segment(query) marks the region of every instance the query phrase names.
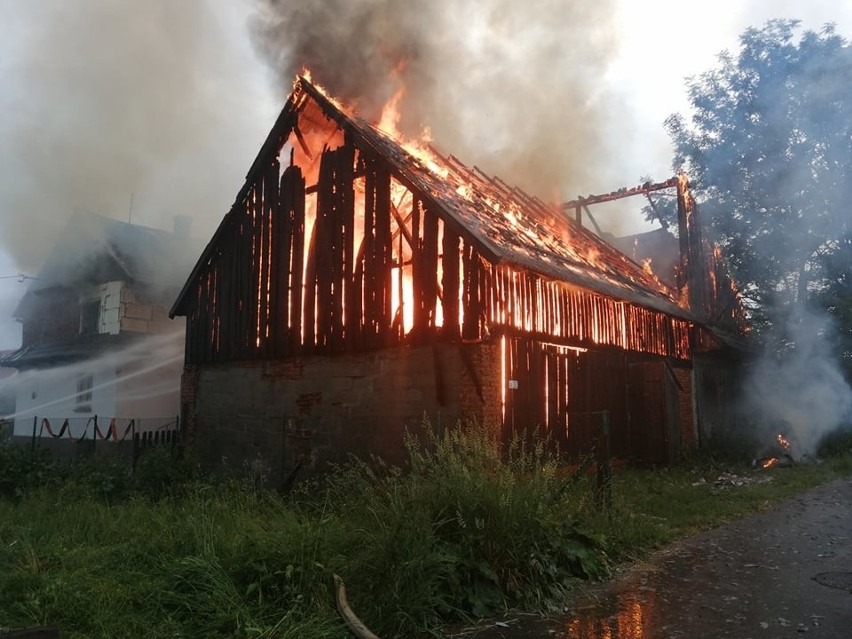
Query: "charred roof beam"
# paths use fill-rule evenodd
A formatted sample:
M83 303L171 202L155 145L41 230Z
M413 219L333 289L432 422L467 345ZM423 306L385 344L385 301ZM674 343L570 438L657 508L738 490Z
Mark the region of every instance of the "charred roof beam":
M597 195L591 195L566 202L561 205L563 211L567 211L595 204L612 201L636 195L646 195L651 192L671 188L676 188L678 184L678 177L672 177L665 181L656 183L647 182L641 185L630 188L624 188L607 194Z

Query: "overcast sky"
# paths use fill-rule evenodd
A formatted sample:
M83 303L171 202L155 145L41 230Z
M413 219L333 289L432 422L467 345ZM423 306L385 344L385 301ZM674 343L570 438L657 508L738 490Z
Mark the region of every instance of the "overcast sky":
M0 0L0 138L0 278L23 272L34 275L73 210L82 209L167 229L174 214L189 213L195 218L195 234L207 240L234 197L259 146L286 97L251 47L247 26L252 0L150 0L140 19L138 2L109 0ZM616 0L612 39L615 49L600 78L600 89L607 102L606 116L599 125L615 152L600 169L600 177L582 195L636 184L643 174L660 180L672 174L671 149L662 122L669 114L687 110L684 78L711 68L722 49L736 49L738 36L747 26L760 26L773 17L798 18L811 30L834 21L840 34L852 38L852 3L825 0L793 1L752 1L718 0L712 3ZM15 278L0 279L0 351L20 345L20 328L8 318L26 287ZM626 232L642 229L638 216L626 211L618 227ZM476 157L462 157L467 163L477 163ZM574 33L576 48L585 45Z

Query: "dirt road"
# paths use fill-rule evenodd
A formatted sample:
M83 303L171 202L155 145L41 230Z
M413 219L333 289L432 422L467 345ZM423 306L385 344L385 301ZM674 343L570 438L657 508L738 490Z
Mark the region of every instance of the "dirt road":
M547 637L578 639L652 639L697 638L771 639L789 637L852 639L852 479L832 483L785 502L767 511L681 541L631 567L604 586L593 588L585 600L574 603L566 619L558 622L532 622L528 619L509 620L506 627L497 626L476 634L477 639L530 639Z

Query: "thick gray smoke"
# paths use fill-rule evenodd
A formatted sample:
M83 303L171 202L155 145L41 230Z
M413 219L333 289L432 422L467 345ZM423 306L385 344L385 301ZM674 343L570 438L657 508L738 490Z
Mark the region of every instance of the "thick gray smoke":
M124 414L104 417L170 417L178 412L180 377L183 361L183 328L177 324L171 332L144 336L134 343L79 362L29 370L0 380L0 396L33 392L33 401L16 407L17 412L3 417L8 419L29 420L34 416L56 418L74 417L74 403L77 394L69 380L74 380L82 373L93 374L97 380L91 390L99 399L113 395L117 386L122 386L120 395Z
M759 416L762 441L769 442L776 433L781 433L791 441L793 455L812 454L822 437L852 417L852 392L839 367L836 355L829 346L834 328L824 314L798 309L780 326L776 327L765 353L755 365L746 381L744 393L747 414Z
M701 190L697 194L704 214L719 235L752 311L756 335L763 338L765 354L753 366L742 393L746 419L759 425L758 437L768 442L779 432L793 440L795 454L812 453L822 436L848 422L852 414L852 393L842 372L838 334L828 315L837 311L840 321L848 292L838 284L848 279L850 261L848 245L851 154L852 111L848 107L848 77L852 67L852 48L830 25L816 32L803 30L797 21L771 20L761 28L751 27L742 34L738 51L719 54L719 66L689 80L688 86L693 112L688 119L675 115L666 122L676 147L676 169L682 162Z
M258 8L252 24L257 46L279 79L283 91L289 91L294 75L307 66L316 81L370 119L376 117L384 103L404 84L406 92L401 105L401 131L416 136L424 126L429 128L438 147L549 200L576 196L578 189L608 188L607 179L595 178L591 171L601 169L612 150L606 147L609 115L601 88L608 63L615 52L614 0L591 2L484 0L257 0Z
M262 81L252 85L252 70L258 64L247 46L241 52L236 44L245 31L245 18L223 3L200 0L125 2L110 0L34 0L30 2L3 2L3 54L0 58L0 209L0 249L9 252L20 270L36 272L74 209L86 210L151 226L168 228L176 213L195 217L194 234L205 238L227 209L269 125L271 113L258 114Z

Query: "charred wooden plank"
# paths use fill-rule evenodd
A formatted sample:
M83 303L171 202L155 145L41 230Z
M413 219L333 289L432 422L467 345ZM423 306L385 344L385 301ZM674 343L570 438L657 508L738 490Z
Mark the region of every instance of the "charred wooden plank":
M584 198L579 198L562 204L563 210L578 209L581 207L593 204L606 202L636 195L643 195L655 191L675 187L678 183L677 177L673 177L663 182L657 183L646 183L635 187L622 189L608 194L598 195L590 195Z
M457 338L460 332L459 301L459 271L460 237L450 226L444 225L442 253L442 282L444 319L443 334L449 338Z
M377 282L376 274L378 257L376 253L375 230L376 184L375 162L371 160L365 165L365 196L363 258L363 296L364 300L363 313L363 325L364 345L368 347L374 346L376 342L378 317Z
M464 314L463 318L462 337L469 340L476 339L478 335L477 324L478 320L477 295L477 265L474 248L466 240L463 244L463 292L462 297Z
M316 215L314 230L315 245L312 249L312 257L315 267L313 274L308 280L309 285L316 290L315 299L316 308L315 347L318 352L322 352L329 346L334 303L333 298L334 292L333 283L337 275L338 265L335 259L334 198L334 187L333 178L336 156L335 151L325 150L321 157L318 182Z
M304 284L303 333L303 349L309 353L316 349L316 312L317 290L316 284L317 276L316 254L317 250L317 229L318 225L315 221L312 229L307 251Z
M429 324L429 316L427 308L428 286L428 273L427 258L424 252L423 219L426 215L421 198L413 197L411 216L412 283L414 311L413 316L413 331L415 338L419 338L425 334Z
M439 217L432 207L426 207L423 218L423 238L421 255L422 311L424 318L424 328L435 328L437 302L439 294L437 276L438 278L438 267Z
M270 339L270 322L272 309L271 298L272 291L271 282L271 265L272 261L271 242L272 237L271 226L271 215L274 208L277 204L278 194L278 174L273 177L268 172L263 181L263 194L261 228L262 235L261 267L259 293L260 323L260 357L267 358L272 356L272 343Z
M495 301L494 314L492 318L492 325L501 324L505 322L505 269L499 265L494 268L495 282Z
M298 142L300 147L307 157L308 159L313 160L313 155L297 123L294 123L292 129Z
M249 196L244 203L242 214L243 221L241 239L241 246L242 258L240 284L240 306L241 310L240 325L240 358L250 358L250 339L252 304L251 305L252 240L251 201Z
M484 328L483 332L484 336L490 331L490 327L493 321L494 314L494 310L496 303L496 284L494 280L494 271L490 264L481 259L481 287L483 304L482 317Z
M391 175L387 166L382 163L377 163L376 167L375 196L375 233L377 257L377 271L375 275L377 284L378 322L379 345L386 345L390 340L393 309L392 304L393 289L392 284L393 252L391 229Z
M349 311L354 327L354 332L350 335L349 339L355 349L363 348L365 331L364 308L363 302L366 295L364 272L364 254L366 242L366 234L362 240L354 260L353 287L353 301Z
M539 286L539 280L531 274L528 274L526 279L529 292L531 319L531 326L534 331L543 332L540 323Z
M343 340L343 312L345 297L343 287L345 263L344 256L344 228L339 176L341 172L345 170L341 152L345 147L332 152L333 157L331 181L329 228L329 246L328 263L330 279L330 294L328 334L328 343L330 351L337 351L342 350Z
M306 207L306 201L304 188L305 182L304 177L298 167L294 167L291 206L289 217L290 222L288 235L292 249L292 256L289 263L289 289L288 296L290 317L289 322L289 349L291 353L298 351L302 344L303 283L305 263L304 259L306 223L305 219Z
M341 221L342 237L342 254L341 285L343 293L343 315L340 319L341 332L340 337L348 350L355 348L356 336L359 329L360 317L356 309L360 290L356 288L354 280L355 266L354 262L355 204L354 182L355 178L355 148L348 139L347 144L341 149L336 178L336 187L338 191L338 208Z
M422 201L417 197L413 197L411 216L411 227L409 243L411 248L412 258L412 282L413 304L413 331L415 336L420 336L428 325L428 319L425 309L426 305L424 300L425 294L424 284L425 284L423 245L421 237L421 223Z
M262 313L260 291L261 286L263 239L263 201L262 182L258 181L253 189L252 212L252 251L250 285L251 323L249 330L249 342L251 346L252 357L256 357L260 342L260 335L262 320Z
M397 290L396 295L397 303L397 307L394 312L391 328L391 332L392 336L400 340L404 335L404 321L405 313L404 309L405 301L404 287L405 277L404 275L405 263L403 259L403 239L402 234L397 234L397 250L398 260L394 260L397 265L397 276L396 280ZM393 203L391 203L391 210L395 210Z
M332 289L330 323L330 338L332 350L337 351L343 350L345 342L345 327L346 321L345 312L347 296L351 287L354 233L354 201L353 178L355 155L355 148L350 144L346 144L334 152L332 183L333 188L332 201L332 217L330 221L333 229L331 259Z
M294 257L294 231L296 212L299 208L304 209L304 180L299 167L291 165L285 169L281 177L279 189L279 206L277 214L273 219L273 252L275 259L273 270L276 294L275 307L275 323L277 327L274 339L274 351L276 357L282 357L295 350L296 345L291 337L294 318L293 308L294 304L301 309L301 291L292 289L292 272Z
M267 338L266 357L277 357L277 346L281 341L281 336L285 334L287 323L286 317L287 291L284 290L283 301L279 300L281 293L278 283L281 279L282 248L279 235L276 231L281 222L281 207L280 180L281 166L277 159L269 165L269 170L264 180L266 196L266 212L269 234L267 276L267 284L269 300L269 309L267 313Z

